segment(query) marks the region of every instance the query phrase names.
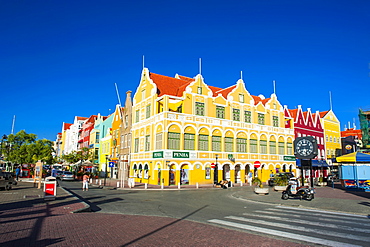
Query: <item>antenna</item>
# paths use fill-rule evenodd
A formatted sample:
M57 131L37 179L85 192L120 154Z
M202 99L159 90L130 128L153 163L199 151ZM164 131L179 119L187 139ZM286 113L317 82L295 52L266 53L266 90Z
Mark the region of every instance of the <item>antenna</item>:
M332 98L331 91L329 91L330 103L330 110L332 110Z
M118 99L119 104L121 107L121 103L119 94L117 85L115 82L115 86Z
M201 61L202 63L201 58L199 58L199 74L201 75L202 74L202 70L201 63Z
M240 71L240 79L243 80L243 73L244 72Z
M273 80L273 91L275 95L276 93L276 82L277 81Z
M142 66L144 70L145 67L145 56L143 54L142 61Z
M16 115L14 115L13 118L12 125L11 134L14 134L14 128Z

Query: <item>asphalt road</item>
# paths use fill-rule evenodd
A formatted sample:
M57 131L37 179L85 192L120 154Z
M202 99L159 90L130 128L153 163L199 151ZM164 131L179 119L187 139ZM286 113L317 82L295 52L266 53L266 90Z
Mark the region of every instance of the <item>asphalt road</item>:
M320 210L310 210L281 206L265 203L259 203L237 199L232 196L234 191L243 190L242 186L226 190L218 189L179 190L128 190L102 189L90 186L89 191L82 191L80 182L70 182L64 181L60 184L89 204L94 213L101 213L167 217L198 222L215 225L231 229L264 236L268 234L274 238L299 242L303 244L331 246L367 246L370 241L370 219L365 216L358 216L350 214L337 213Z

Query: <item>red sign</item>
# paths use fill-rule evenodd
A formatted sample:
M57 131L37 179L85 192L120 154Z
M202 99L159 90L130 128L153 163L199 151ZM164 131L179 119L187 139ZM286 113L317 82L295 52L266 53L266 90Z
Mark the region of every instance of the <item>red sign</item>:
M254 164L254 168L259 168L261 165L262 164L258 161L255 161Z
M54 183L46 183L45 186L45 196L55 196L55 187L56 187Z
M215 168L215 164L213 162L211 165L212 170L213 169Z

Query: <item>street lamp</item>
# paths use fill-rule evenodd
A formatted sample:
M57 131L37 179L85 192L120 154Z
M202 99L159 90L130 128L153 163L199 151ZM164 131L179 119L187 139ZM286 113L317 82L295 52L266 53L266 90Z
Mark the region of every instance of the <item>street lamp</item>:
M218 160L218 154L215 154L216 161L214 169L214 183L217 184L218 182L218 164L217 166Z
M104 186L106 186L107 171L107 165L109 158L108 159L109 155L106 155L105 170L104 182Z

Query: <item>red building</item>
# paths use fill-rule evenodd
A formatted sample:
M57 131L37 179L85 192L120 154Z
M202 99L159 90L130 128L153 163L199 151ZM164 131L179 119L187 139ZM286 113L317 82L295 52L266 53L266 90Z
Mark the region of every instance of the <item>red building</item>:
M313 177L321 177L319 176L327 177L328 173L328 165L326 161L326 153L324 135L324 129L321 123L320 119L320 115L318 111L312 115L311 109L309 107L305 113L299 104L297 109L290 110L285 105L284 110L286 122L286 128L292 125L294 126L295 138L299 137L310 136L314 137L317 141L318 147L318 154L316 158L312 160L313 170ZM297 159L297 166L300 166L300 161L301 160ZM308 175L306 173L306 178Z

